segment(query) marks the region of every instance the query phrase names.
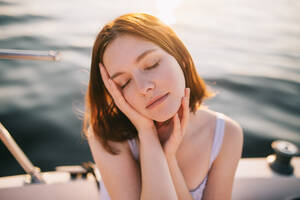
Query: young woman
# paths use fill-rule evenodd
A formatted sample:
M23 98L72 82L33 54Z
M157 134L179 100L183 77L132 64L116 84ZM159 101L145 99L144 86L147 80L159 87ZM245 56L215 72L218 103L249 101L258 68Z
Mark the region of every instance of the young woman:
M237 165L242 153L243 133L241 126L233 120L221 113L213 111L202 105L203 100L216 95L207 89L203 80L198 76L192 59L188 51L172 29L153 16L141 13L131 13L119 17L106 25L97 36L93 48L90 79L86 96L86 110L83 130L87 138L95 162L100 171L102 178L100 193L100 199L124 200L153 199L171 200L214 199L231 199L232 188Z

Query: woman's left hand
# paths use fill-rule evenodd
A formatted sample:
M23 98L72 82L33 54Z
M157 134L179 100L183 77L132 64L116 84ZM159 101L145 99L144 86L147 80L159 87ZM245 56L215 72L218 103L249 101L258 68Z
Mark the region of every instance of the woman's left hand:
M170 136L166 142L163 145L164 154L168 157L175 156L178 148L182 141L186 132L186 127L188 123L189 119L189 114L190 116L189 109L190 89L191 88L185 88L185 95L182 99L181 103L182 109L182 116L180 120L178 114L179 110L172 118L173 122L173 130Z

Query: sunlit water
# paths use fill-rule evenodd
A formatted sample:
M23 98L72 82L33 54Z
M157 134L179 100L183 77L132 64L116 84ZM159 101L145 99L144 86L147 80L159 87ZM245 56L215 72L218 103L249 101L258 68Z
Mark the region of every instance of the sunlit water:
M257 0L247 1L200 1L196 0L174 1L127 1L123 0L103 1L66 1L27 0L13 1L0 1L0 49L56 50L61 52L63 58L60 62L5 60L0 60L0 119L33 163L44 171L53 170L55 166L77 164L92 160L88 145L80 136L81 122L75 111L83 108L83 95L87 84L92 46L96 35L103 25L118 16L130 12L145 12L158 16L173 28L186 45L193 57L200 75L212 89L219 92L216 97L205 102L211 109L226 114L242 125L245 135L244 142L243 157L262 157L273 153L269 145L273 140L282 139L294 142L300 147L300 4L298 0L261 1ZM0 176L23 173L23 171L2 143L0 143Z

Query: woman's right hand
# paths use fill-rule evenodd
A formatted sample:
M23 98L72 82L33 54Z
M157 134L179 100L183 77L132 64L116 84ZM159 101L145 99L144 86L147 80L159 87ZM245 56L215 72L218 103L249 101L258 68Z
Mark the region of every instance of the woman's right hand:
M138 113L125 99L119 86L118 86L111 80L107 71L101 62L100 64L99 62L100 71L102 79L105 85L105 86L109 92L118 108L124 113L133 124L136 128L138 132L143 131L143 132L148 131L156 133L156 128L153 120L146 117Z

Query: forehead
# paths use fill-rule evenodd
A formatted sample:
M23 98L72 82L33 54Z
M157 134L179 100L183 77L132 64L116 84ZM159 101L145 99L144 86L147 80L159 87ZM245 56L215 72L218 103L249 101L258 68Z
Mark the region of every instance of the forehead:
M130 35L121 35L111 42L106 48L103 57L103 62L109 73L110 75L112 72L119 71L124 71L129 68L129 67L134 65L135 59L142 53L147 50L152 49L161 49L159 46L149 41L139 37Z

